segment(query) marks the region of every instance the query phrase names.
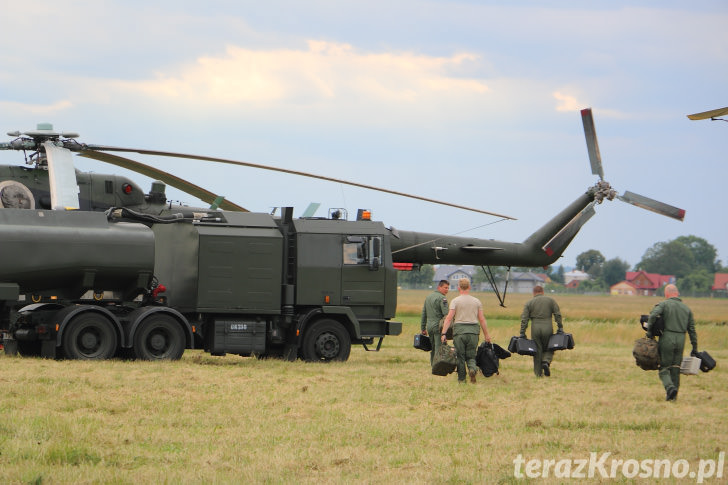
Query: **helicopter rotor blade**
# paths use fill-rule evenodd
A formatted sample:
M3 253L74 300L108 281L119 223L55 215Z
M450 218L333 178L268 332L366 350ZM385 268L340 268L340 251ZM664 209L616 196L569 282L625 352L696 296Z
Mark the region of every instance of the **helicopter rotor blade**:
M549 256L556 254L561 254L582 227L595 213L594 207L595 203L593 202L588 205L568 222L559 232L544 245L541 249Z
M604 174L601 159L595 128L592 112L591 108L581 109L581 114L589 157L591 166L592 174L597 175L602 179L604 178Z
M631 204L678 220L683 221L686 211L653 199L633 193L629 191L625 191L623 195L617 197L623 201Z
M77 183L75 170L71 151L65 148L56 146L52 141L45 141L43 145L46 151L48 167L49 186L51 197L51 208L54 210L77 210L80 208L79 199L79 188Z
M218 201L219 196L188 181L166 172L136 161L115 155L92 150L85 150L78 154L84 157L98 160L131 170L149 177L160 180L171 186L213 205ZM232 211L248 212L248 210L234 203L224 199L218 206L222 209Z
M311 178L358 187L424 201L470 211L494 216L506 219L515 220L515 218L510 216L500 214L424 197L405 193L368 185L305 172L281 168L260 164L213 157L162 151L123 148L106 146L92 145L86 145L83 153L89 152L106 151L131 152L140 154L198 160L222 163L284 173Z
M728 107L723 108L711 110L704 112L687 115L688 118L692 120L714 119L716 117L728 114Z

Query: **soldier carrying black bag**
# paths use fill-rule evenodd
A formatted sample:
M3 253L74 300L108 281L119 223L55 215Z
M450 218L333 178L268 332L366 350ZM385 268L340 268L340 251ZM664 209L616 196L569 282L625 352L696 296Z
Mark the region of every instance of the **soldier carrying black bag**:
M525 338L525 332L530 319L531 323L531 337L536 345L536 352L533 356L534 372L537 377L550 376L551 372L550 366L553 358L553 351L548 349L549 339L553 333L552 314L558 328L557 333L563 333L562 317L559 306L553 298L544 295L543 287L536 285L533 289L533 298L525 304L521 317L520 337Z

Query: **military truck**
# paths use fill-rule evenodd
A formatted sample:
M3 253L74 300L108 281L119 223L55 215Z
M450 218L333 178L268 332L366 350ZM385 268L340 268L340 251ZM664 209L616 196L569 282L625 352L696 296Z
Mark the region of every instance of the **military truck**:
M214 355L273 356L311 361L348 360L352 343L379 350L384 336L401 334L402 323L393 321L396 307L396 275L383 223L364 219L348 222L334 211L332 217L294 219L292 208L285 208L279 218L269 214L211 211L184 217L179 214L160 219L122 209L105 213L66 211L3 209L0 213L0 237L4 244L0 257L0 328L6 353L80 359L105 359L124 354L140 359L180 359L185 349L200 348Z

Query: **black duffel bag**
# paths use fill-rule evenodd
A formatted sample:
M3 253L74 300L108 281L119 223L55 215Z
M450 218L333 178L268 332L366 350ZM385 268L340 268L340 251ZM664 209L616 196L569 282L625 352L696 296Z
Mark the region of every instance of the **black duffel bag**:
M499 374L499 359L492 343L482 342L479 346L476 353L476 364L481 370L485 377L489 377L495 374Z

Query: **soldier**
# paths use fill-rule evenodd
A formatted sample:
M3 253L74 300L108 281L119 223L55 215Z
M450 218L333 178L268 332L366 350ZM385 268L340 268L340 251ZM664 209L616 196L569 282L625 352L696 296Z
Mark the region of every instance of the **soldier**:
M544 295L543 287L538 285L533 288L533 298L526 303L521 316L520 337L525 338L525 332L530 318L532 323L531 336L535 343L537 351L533 358L534 372L537 377L550 376L550 366L553 356L553 351L547 351L549 338L553 335L552 314L557 324L559 333L563 333L562 318L559 307L555 300L548 296Z
M482 302L470 294L470 281L465 278L459 281L459 296L452 301L441 332L441 341L445 341L447 331L452 323L453 327L453 341L457 356L458 381L465 384L466 370L469 374L471 383L476 383L477 365L475 361L480 330L482 328L486 342L491 342L482 308Z
M449 291L449 281L444 279L439 281L438 285L435 291L426 297L422 310L421 325L421 334L429 336L432 344L430 359L432 365L434 357L441 344L440 333L440 322L448 312L448 303L446 296Z
M658 341L658 347L660 358L659 376L665 389L667 401L675 401L677 397L679 386L680 370L685 342L685 333L688 333L692 347L692 356L698 353L698 345L693 314L689 307L681 301L677 287L673 284L668 284L665 288L665 299L654 307L650 314L647 324L647 338L654 338L653 325L659 316L663 316L664 330Z

